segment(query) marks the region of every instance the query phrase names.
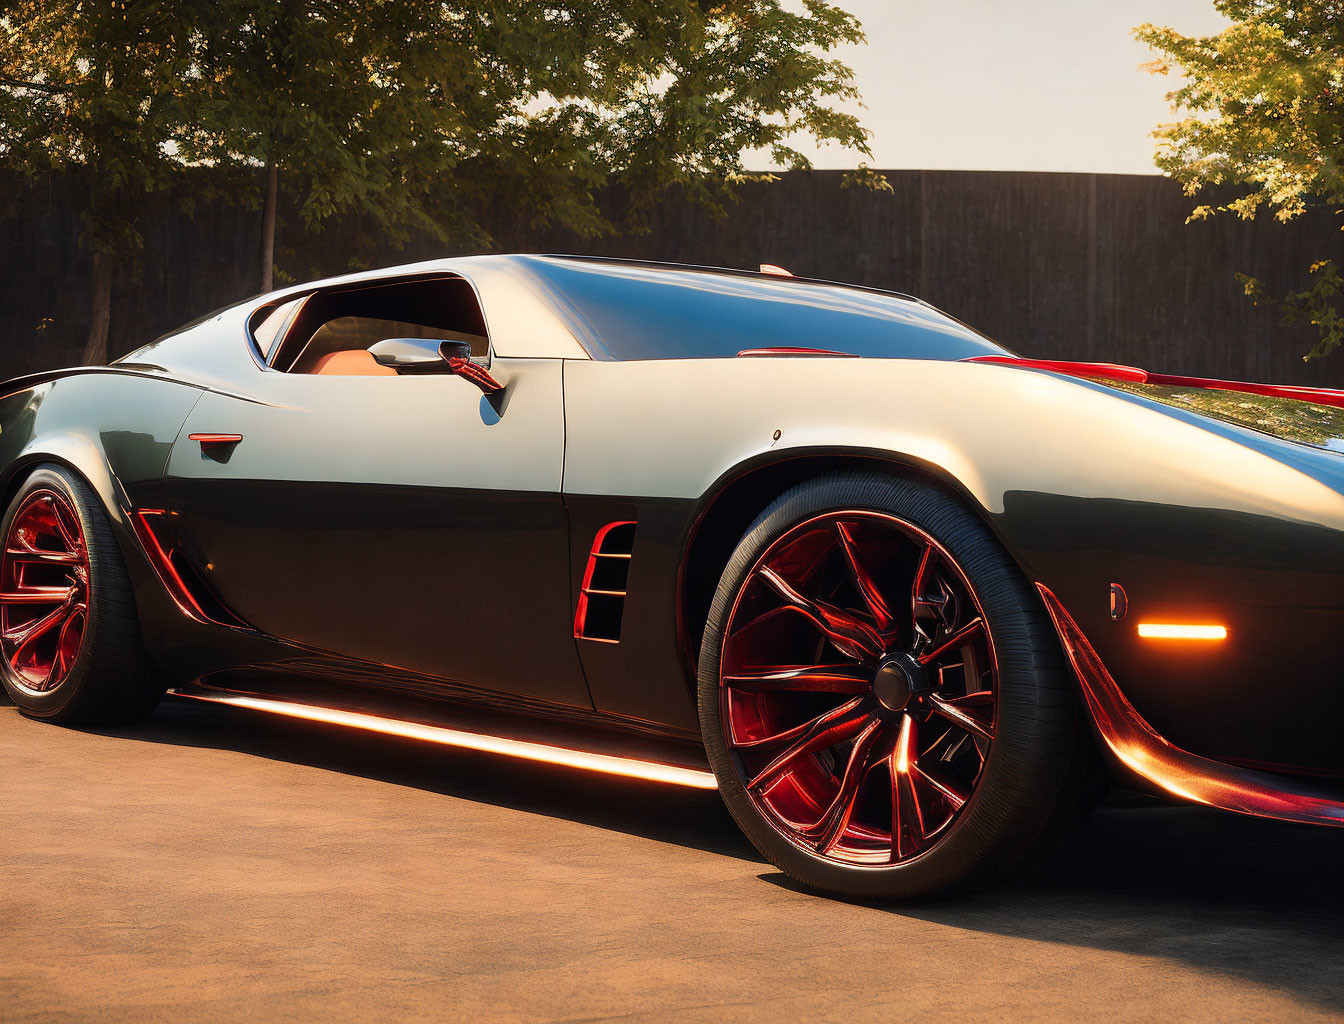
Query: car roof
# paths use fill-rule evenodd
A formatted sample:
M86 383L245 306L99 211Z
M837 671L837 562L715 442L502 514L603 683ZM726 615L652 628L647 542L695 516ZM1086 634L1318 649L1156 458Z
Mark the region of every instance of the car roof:
M516 258L527 260L536 259L553 260L600 266L605 265L615 268L628 267L654 271L666 271L672 274L688 272L729 276L741 279L757 279L773 284L793 282L803 286L818 285L843 288L907 300L925 305L930 305L917 296L908 293L829 279L776 273L762 270L741 269L666 261L644 260L620 257L566 254L519 254Z

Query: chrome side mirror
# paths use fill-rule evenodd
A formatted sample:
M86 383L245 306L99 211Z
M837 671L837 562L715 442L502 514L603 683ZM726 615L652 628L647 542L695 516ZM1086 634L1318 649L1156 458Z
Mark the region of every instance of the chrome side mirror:
M388 338L375 343L368 350L378 364L392 368L401 374L449 373L453 372L448 364L446 355L440 353L440 342L434 340L413 338ZM449 342L443 345L457 344Z

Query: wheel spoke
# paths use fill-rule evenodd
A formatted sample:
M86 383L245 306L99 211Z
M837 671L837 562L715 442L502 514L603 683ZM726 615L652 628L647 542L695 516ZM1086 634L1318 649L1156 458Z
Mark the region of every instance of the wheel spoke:
M926 835L923 813L915 786L913 769L917 769L916 727L912 718L907 714L903 719L900 733L890 756L892 815L890 862L894 863L914 854L923 846Z
M819 852L824 854L830 851L842 837L852 818L860 788L870 766L869 757L881 734L883 726L881 721L874 719L857 737L847 760L839 789L831 803L816 824L802 832L804 836L815 841Z
M734 623L729 631L730 637L745 633L750 633L758 627L766 624L772 620L793 614L792 608L788 606L780 606L769 609L742 623Z
M794 742L824 721L844 717L854 712L864 704L865 698L857 697L822 715L798 725L767 736L752 740L730 740L732 747L745 750L766 748Z
M989 707L992 711L993 701L993 694L987 690L957 698L944 698L936 694L929 694L926 698L931 710L976 736L987 740L993 737L992 727L974 714L972 709Z
M825 602L805 597L769 567L761 567L757 573L786 603L806 616L823 631L835 646L845 653L860 660L875 660L884 648L882 640L875 630L845 610Z
M925 593L929 579L932 574L935 552L931 544L924 545L912 584L912 606L927 603Z
M68 668L66 660L67 638L74 625L81 617L80 608L76 608L74 612L65 619L57 638L55 655L53 659L52 665L43 681L41 689L48 689L53 683L63 678Z
M871 689L871 679L866 675L856 674L849 665L817 665L812 666L784 667L761 671L732 674L723 676L724 684L738 690L749 692L785 691L831 693L850 695L867 694Z
M59 533L66 546L67 551L73 553L80 552L81 544L66 524L59 508L54 500L50 498L46 500L46 504Z
M60 639L58 638L55 656L42 681L36 688L45 691L50 689L54 680L59 680L64 673L64 656ZM62 627L62 636L66 628Z
M748 783L747 789L758 789L776 780L790 770L801 758L849 739L859 733L872 718L861 706L863 702L860 698L825 714L810 723L795 742L775 758Z
M911 774L924 782L946 799L954 811L959 810L969 797L915 764L911 768Z
M891 630L893 625L893 617L871 574L860 558L856 541L849 528L842 522L836 520L835 527L851 580L866 604L879 632L885 634Z
M70 598L74 592L74 588L70 586L59 586L39 587L33 586L6 593L0 593L0 605L60 604Z
M78 552L65 552L45 551L30 547L14 548L6 549L6 555L14 561L22 563L37 563L59 565L83 565L85 560L83 555Z
M22 655L33 643L59 625L79 607L66 603L34 622L4 635L5 640L15 642L17 645L9 657L10 662L17 669Z
M983 618L977 617L929 650L919 655L918 659L921 665L927 665L935 661L950 651L960 649L984 634Z
M960 730L957 739L948 746L939 756L938 760L943 763L952 763L968 742L971 742L971 734Z

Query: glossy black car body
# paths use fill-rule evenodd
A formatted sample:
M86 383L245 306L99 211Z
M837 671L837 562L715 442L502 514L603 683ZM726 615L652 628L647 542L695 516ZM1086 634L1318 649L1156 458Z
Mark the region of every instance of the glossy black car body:
M937 482L980 516L1048 606L1076 670L1097 733L1126 770L1181 796L1253 813L1333 823L1344 813L1329 781L1344 775L1335 723L1344 709L1337 677L1344 615L1344 413L1337 394L1198 382L1167 384L1104 367L1028 364L917 299L779 276L566 258L494 256L447 260L297 287L225 310L105 367L57 371L9 382L0 401L0 483L11 495L32 465L59 463L89 481L111 521L132 579L146 646L171 685L427 719L441 699L610 733L684 746L683 763L696 763L695 660L713 592L727 558L756 514L790 485L836 467L884 467ZM332 317L349 306L367 319L418 323L473 347L475 374L343 375L293 371L313 354L286 350L302 318ZM1217 644L1143 638L1136 623L1216 623L1227 633ZM592 585L611 530L627 571L611 586Z

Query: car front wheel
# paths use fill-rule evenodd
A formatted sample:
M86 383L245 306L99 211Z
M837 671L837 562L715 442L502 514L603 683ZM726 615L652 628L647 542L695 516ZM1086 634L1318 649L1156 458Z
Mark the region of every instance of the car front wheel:
M876 473L838 473L802 483L777 499L745 534L727 565L712 603L699 660L698 699L702 733L721 794L739 825L763 855L788 875L817 890L857 898L912 899L990 882L1052 837L1078 791L1082 744L1074 690L1049 620L1028 583L981 520L949 493L930 483Z

